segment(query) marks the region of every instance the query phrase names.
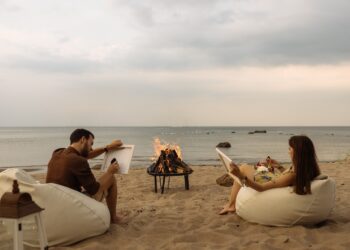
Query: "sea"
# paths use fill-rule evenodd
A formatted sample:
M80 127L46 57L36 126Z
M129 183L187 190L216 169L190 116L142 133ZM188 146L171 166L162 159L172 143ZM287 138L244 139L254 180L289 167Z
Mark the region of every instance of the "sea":
M314 143L319 161L324 162L330 162L344 159L350 155L350 127L84 127L95 134L94 147L104 146L115 139L120 139L126 144L132 144L136 146L132 160L131 167L138 168L147 168L154 159L154 150L153 143L156 138L160 139L163 144L176 144L181 147L183 160L190 165L221 165L215 150L217 144L221 142L229 142L232 147L222 150L237 163L254 163L269 156L283 163L290 162L288 151L288 140L291 136L303 134L309 136ZM0 169L15 167L31 169L45 169L53 151L58 148L69 146L69 136L75 128L69 127L1 127L0 132ZM102 163L103 155L90 161L90 167ZM266 130L266 133L250 133L258 130Z

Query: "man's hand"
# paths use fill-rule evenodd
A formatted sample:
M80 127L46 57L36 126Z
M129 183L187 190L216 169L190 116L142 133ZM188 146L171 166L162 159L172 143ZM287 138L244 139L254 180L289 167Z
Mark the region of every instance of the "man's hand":
M123 144L121 140L116 140L112 141L109 145L106 146L107 150L115 150L119 148L121 148L121 147Z
M88 157L86 158L91 159L97 157L102 154L106 152L118 149L122 149L122 147L121 147L123 144L121 140L114 140L109 144L104 147L101 147L94 150L90 151Z
M113 174L117 173L119 169L119 165L118 162L115 162L113 163L108 167L107 172L111 174Z

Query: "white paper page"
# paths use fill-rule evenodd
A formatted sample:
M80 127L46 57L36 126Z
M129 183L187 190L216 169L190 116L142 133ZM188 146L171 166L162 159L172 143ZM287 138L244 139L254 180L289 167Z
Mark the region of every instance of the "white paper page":
M232 161L231 159L220 150L217 147L216 150L219 155L219 159L220 158L227 172L227 174L229 174L234 180L236 182L240 185L243 186L239 178L234 175L231 173L230 172L230 165Z
M127 174L130 167L130 165L135 145L123 145L122 148L124 149L113 150L115 151L110 151L105 154L104 161L102 165L101 170L105 172L108 168L110 165L113 158L116 158L119 164L119 169L117 173L120 174Z

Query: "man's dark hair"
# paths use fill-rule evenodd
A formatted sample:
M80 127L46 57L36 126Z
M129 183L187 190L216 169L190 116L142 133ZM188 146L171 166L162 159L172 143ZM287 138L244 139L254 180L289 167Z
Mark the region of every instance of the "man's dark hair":
M93 139L94 137L93 133L85 129L80 128L75 130L74 130L70 136L70 142L71 144L77 142L83 137L86 137L84 138L89 139L90 135L91 135Z

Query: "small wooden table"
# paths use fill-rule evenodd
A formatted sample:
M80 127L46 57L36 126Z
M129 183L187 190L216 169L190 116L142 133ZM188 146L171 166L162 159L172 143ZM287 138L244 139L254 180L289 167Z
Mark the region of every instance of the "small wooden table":
M154 190L156 194L157 192L157 176L159 177L159 181L162 195L164 193L165 179L167 177L169 177L168 180L168 187L169 189L170 177L172 176L184 176L185 188L187 190L189 190L189 174L193 173L192 172L186 173L154 173L149 171L149 169L147 169L147 173L150 175L154 176Z

